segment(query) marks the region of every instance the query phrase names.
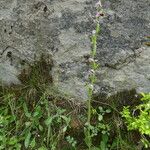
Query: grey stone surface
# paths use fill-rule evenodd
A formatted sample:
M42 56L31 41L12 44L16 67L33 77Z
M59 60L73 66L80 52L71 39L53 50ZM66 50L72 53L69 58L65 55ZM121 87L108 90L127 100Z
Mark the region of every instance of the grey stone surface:
M22 70L24 68L36 61L38 61L43 54L52 56L54 63L52 74L55 85L62 91L74 96L79 99L83 100L87 99L85 84L87 79L88 69L88 64L86 63L86 59L90 52L90 34L94 27L93 19L92 18L95 11L95 1L87 0L1 0L0 3L0 78L3 83L8 85L12 84L20 84L18 77ZM145 37L150 34L150 0L108 0L103 2L105 13L105 17L100 21L101 27L101 34L98 39L98 45L97 58L102 67L97 72L98 80L95 89L96 94L100 93L104 93L109 96L121 91L136 89L137 93L142 92L150 92L150 48L144 46Z

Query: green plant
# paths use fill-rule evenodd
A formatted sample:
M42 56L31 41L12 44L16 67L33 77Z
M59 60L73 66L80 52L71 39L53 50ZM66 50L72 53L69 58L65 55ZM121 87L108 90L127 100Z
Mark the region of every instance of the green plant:
M65 109L56 106L53 102L54 101L49 101L49 95L44 93L42 97L40 97L32 106L31 104L26 102L26 97L23 93L23 95L20 93L15 94L13 91L9 90L8 91L4 91L4 92L0 98L0 106L1 104L0 111L0 150L14 149L18 150L25 149L35 149L46 150L50 149L53 150L58 148L61 140L62 140L66 131L69 126L70 121L70 117L67 113Z
M0 104L1 105L0 110L0 150L7 149L14 149L19 150L21 147L20 140L17 136L16 134L17 130L17 126L16 115L17 110L15 101L14 94L8 93L0 98L2 98L2 100ZM13 124L13 128L11 128L12 126Z
M109 109L104 110L103 107L99 107L98 120L99 121L97 125L100 130L102 134L102 137L100 143L100 149L103 150L103 149L108 150L108 142L109 136L110 126L108 124L104 123L103 118L103 117L106 113L110 113L112 111Z
M72 137L71 136L67 136L66 139L69 144L71 144L71 145L73 149L71 150L76 150L77 141Z
M70 121L70 117L68 116L66 116L66 110L58 107L50 102L49 101L47 96L44 93L40 100L35 107L33 111L29 112L26 104L24 102L23 106L26 118L27 121L25 122L24 133L25 140L24 141L25 148L29 148L27 147L33 148L37 147L36 144L37 140L38 142L38 137L42 136L45 138L40 142L43 147L44 144L46 149L47 148L52 150L56 150L58 146L59 142L63 137L69 126ZM41 108L44 107L46 111L45 111ZM40 123L43 122L45 123ZM43 136L42 134L43 131Z
M97 40L100 30L99 20L103 13L102 10L103 12L102 8L101 1L99 0L97 4L96 3L96 8L97 10L95 22L96 22L96 30L93 30L91 39L92 47L91 54L91 58L89 58L90 66L91 69L89 75L89 83L87 87L88 96L87 105L87 121L85 125L84 131L85 137L85 142L89 150L91 150L92 143L91 126L92 128L91 123L91 108L92 98L94 87L94 85L96 81L96 77L95 72L99 66L96 62L95 59L97 47Z
M148 94L146 94L142 93L142 100L141 98L142 103L135 107L132 111L132 114L131 111L129 109L130 107L129 106L125 107L124 108L122 112L122 117L123 117L127 120L125 121L126 123L129 131L130 130L138 130L141 134L142 139L141 140L146 148L150 147L150 143L146 137L146 136L150 136L150 93Z
M104 108L100 106L97 110L93 108L92 109L92 115L94 118L96 122L92 125L90 123L90 126L88 125L87 129L90 130L91 144L91 149L108 150L109 146L108 142L109 138L109 134L110 128L109 124L106 124L104 120L104 116L112 111L109 109L104 109ZM92 143L93 138L99 136L100 134L100 138L98 146L95 145L94 147Z
M28 148L30 146L32 148L34 148L36 145L36 140L35 138L38 134L39 136L39 131L43 131L43 128L41 124L40 123L40 119L41 119L43 114L42 111L41 106L39 105L37 105L33 111L34 112L29 112L28 108L26 104L26 103L23 104L23 108L26 118L26 120L24 129L23 133L25 138L24 142L25 148Z
M109 148L111 150L126 150L124 149L133 150L137 150L136 145L133 140L130 140L134 137L133 136L130 132L127 132L125 127L124 125L124 121L120 114L120 112L116 111L112 111L112 117L110 118L111 126L111 131L110 135L114 134L113 137L110 137L111 141L112 141ZM116 109L113 110L117 110L117 109L114 103L113 102L112 107Z
M46 139L47 147L50 147L51 150L56 150L60 140L63 138L64 138L65 133L67 130L69 126L70 120L71 120L70 116L66 114L66 110L56 106L57 105L50 105L50 104L45 95L44 95L41 100L43 100L43 103L45 103L45 107L47 112L47 119L44 121L46 126L47 126L47 135Z
M110 109L104 109L103 107L99 106L97 110L96 109L92 109L93 115L96 115L97 119L96 117L97 122L96 122L95 126L93 126L92 136L97 136L99 132L100 136L101 134L101 139L98 147L96 147L100 149L98 150L108 150L109 146L108 142L109 138L109 134L110 128L109 124L105 123L104 118L104 116L112 112L111 111Z

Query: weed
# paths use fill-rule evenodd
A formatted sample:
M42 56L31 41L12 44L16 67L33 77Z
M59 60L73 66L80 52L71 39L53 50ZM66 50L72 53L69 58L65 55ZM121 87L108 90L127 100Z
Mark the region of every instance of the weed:
M14 95L12 94L8 94L2 97L3 99L4 105L2 102L2 105L0 109L0 129L1 127L0 134L0 149L6 149L10 148L11 149L15 149L19 150L21 148L21 144L19 143L20 139L17 137L16 133L18 128L18 124L16 116L16 112L17 110L15 102ZM6 102L6 106L5 104Z
M69 144L71 144L71 145L73 149L71 150L76 150L77 141L72 137L68 136L67 135L66 139Z
M148 139L147 140L146 136L150 136L150 94L142 94L143 98L140 100L142 100L142 104L139 104L136 108L132 110L132 115L131 112L129 109L129 106L125 107L124 108L122 114L122 118L123 116L126 120L126 122L128 129L129 130L138 130L140 132L141 136L141 140L146 148L150 147L150 143Z
M95 72L99 66L96 62L95 59L97 47L97 38L100 31L100 29L99 20L103 13L102 11L103 11L101 3L101 1L99 0L97 4L96 3L96 8L97 10L95 22L96 22L96 30L93 30L91 40L92 44L91 57L89 59L91 69L89 75L89 79L90 81L87 87L88 94L87 107L88 111L87 109L87 121L85 125L84 131L85 137L85 142L89 150L91 150L92 144L92 136L91 131L94 131L92 130L97 128L94 128L91 124L91 114L92 114L91 110L92 110L91 108L92 98L94 87L94 85L96 81L96 77Z

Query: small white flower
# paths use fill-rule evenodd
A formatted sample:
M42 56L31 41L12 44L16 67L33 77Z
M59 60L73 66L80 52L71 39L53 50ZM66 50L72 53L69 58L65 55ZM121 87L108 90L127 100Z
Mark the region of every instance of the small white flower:
M88 60L90 64L91 63L95 62L93 58L89 58Z
M90 71L90 74L94 74L95 72L92 68Z
M93 30L92 33L94 36L96 34L96 30Z
M91 83L89 86L89 87L93 92L94 87Z

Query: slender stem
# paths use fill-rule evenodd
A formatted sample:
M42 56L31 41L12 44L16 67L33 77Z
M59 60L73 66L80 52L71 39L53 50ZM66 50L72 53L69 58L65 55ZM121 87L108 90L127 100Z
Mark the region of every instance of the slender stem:
M90 124L91 118L91 99L89 99L88 102L88 119L87 120L88 124Z
M90 128L91 118L91 99L89 99L88 102L88 115L87 113L88 117L87 120L88 126L87 131L88 129L87 134L88 138L90 141L89 146L88 144L88 149L91 150L91 135L90 130L89 126Z
M91 124L91 107L93 91L93 87L95 83L95 79L96 77L95 72L97 68L98 65L97 64L95 60L94 60L96 55L97 47L97 37L100 30L99 20L101 7L101 3L100 0L99 0L97 4L97 8L96 21L96 28L93 32L93 34L91 40L92 44L91 57L91 68L90 73L91 73L89 77L90 83L89 81L88 94L87 109L87 133L86 138L87 138L89 143L87 145L89 150L91 150L92 141L91 132L90 126Z
M51 131L51 124L49 125L48 126L47 139L47 146L49 146L50 137ZM46 106L48 118L50 117L50 112L49 108L48 101L49 100L45 99L46 103Z

